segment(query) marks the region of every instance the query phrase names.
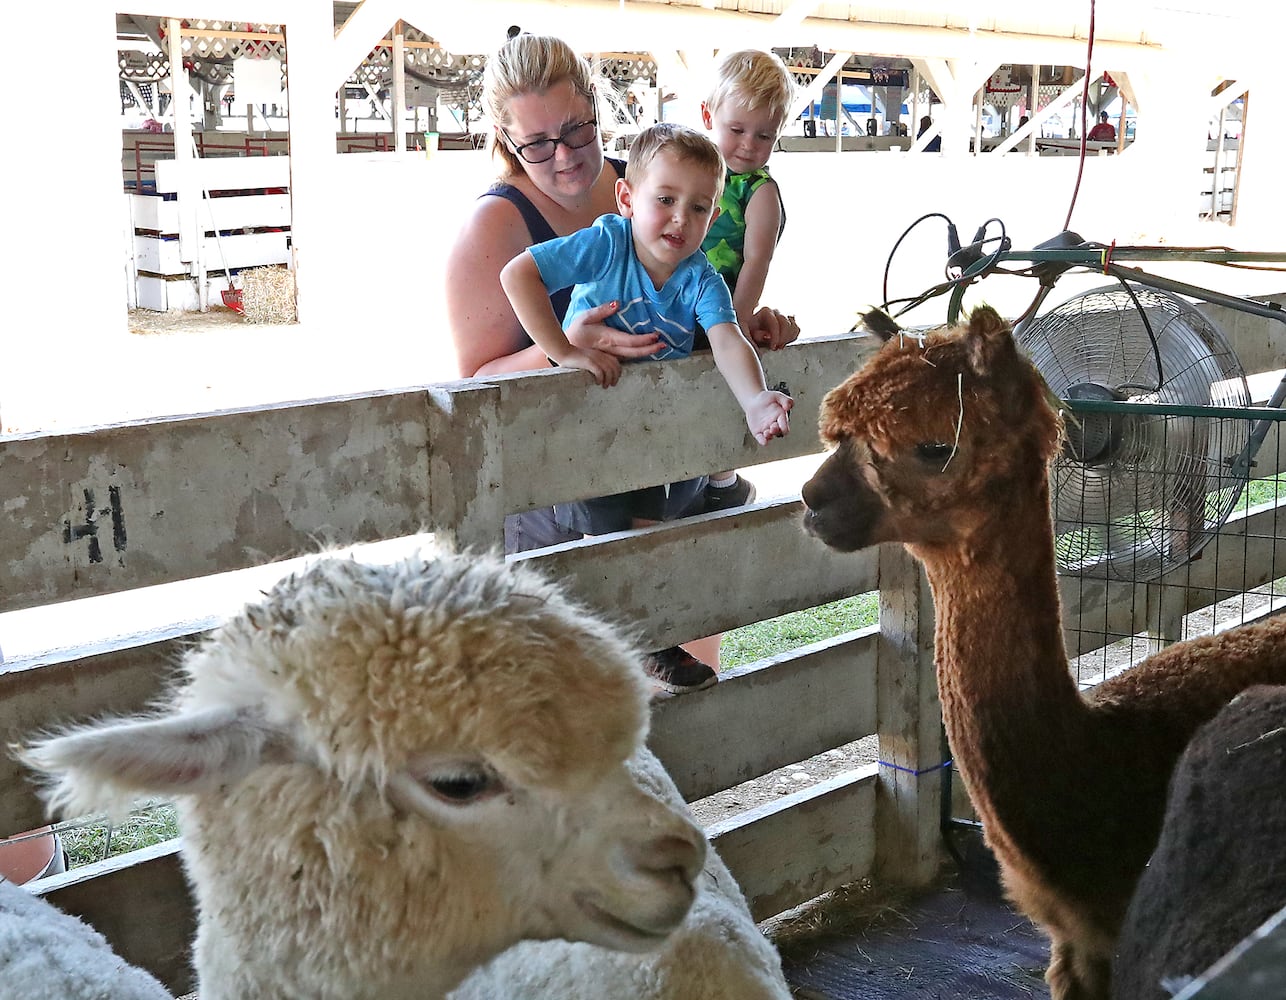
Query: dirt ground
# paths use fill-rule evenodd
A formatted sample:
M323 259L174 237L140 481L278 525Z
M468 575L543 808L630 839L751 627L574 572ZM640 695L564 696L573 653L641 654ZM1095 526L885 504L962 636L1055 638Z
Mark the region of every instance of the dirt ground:
M692 809L698 821L705 827L738 814L775 801L792 793L801 791L844 773L875 762L878 755L877 737L870 737L827 751L809 760L790 765L761 777L692 803Z

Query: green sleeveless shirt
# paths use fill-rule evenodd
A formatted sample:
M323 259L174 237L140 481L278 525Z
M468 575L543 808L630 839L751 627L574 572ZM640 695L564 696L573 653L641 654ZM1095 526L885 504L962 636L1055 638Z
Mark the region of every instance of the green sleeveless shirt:
M702 250L715 270L723 276L730 290L735 290L736 282L744 261L745 223L745 210L754 192L771 178L766 166L754 171L740 174L727 173L725 187L719 203L720 214L711 227L702 245ZM781 219L777 237L779 240L785 224L785 212L779 188L775 186L781 210Z

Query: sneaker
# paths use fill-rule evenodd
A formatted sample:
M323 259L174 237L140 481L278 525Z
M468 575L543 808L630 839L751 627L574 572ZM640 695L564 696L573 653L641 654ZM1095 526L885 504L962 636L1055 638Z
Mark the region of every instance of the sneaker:
M737 473L736 479L732 484L724 487L715 487L707 484L704 490L704 513L734 509L753 502L758 494L754 484Z
M682 694L707 688L717 683L718 675L713 668L676 646L647 655L644 662L645 671L655 685L672 694Z

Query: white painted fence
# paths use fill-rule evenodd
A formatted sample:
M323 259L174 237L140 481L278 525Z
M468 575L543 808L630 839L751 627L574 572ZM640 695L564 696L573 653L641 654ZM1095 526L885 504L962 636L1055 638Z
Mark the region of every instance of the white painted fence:
M213 295L235 285L234 274L244 268L290 262L290 160L284 156L247 156L187 160L163 159L155 161L155 193L126 193L132 236L127 264L132 294L129 305L159 311L194 311L207 308Z

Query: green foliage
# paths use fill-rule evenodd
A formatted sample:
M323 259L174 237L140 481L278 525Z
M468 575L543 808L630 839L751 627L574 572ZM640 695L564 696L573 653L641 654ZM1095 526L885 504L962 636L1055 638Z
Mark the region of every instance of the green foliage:
M174 806L167 803L157 803L134 810L122 823L113 825L104 820L97 820L61 831L60 835L67 855L69 869L146 847L179 836Z
M1286 488L1286 473L1266 479L1253 480L1249 482L1238 503L1234 510L1244 510L1264 503L1277 502Z
M720 648L722 667L739 666L818 641L875 624L878 618L878 592L870 592L828 604L774 618L725 633Z

